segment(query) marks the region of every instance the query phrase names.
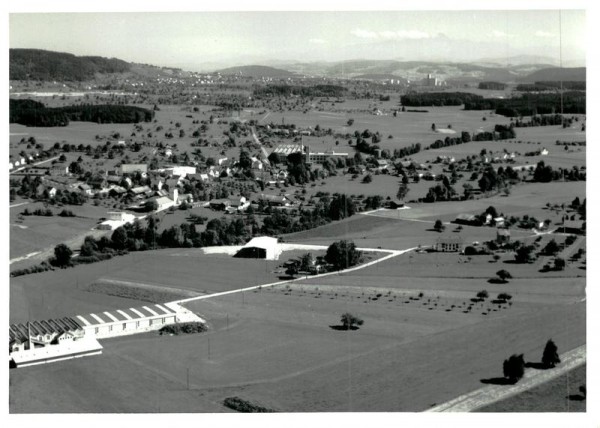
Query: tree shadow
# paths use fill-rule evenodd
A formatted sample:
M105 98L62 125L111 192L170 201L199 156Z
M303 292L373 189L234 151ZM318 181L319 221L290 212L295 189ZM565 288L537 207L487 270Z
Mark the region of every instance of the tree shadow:
M359 327L355 326L350 326L349 328L345 326L341 325L330 325L329 327L334 330L339 331L354 331L359 329Z
M498 278L491 278L486 282L493 284L504 284L509 283L507 282L509 281Z
M503 377L494 377L496 378L480 379L480 382L485 384L502 385L512 385L516 384L516 381Z
M572 401L583 401L587 398L586 397L580 394L570 394L572 395L568 395L567 398Z
M532 368L538 370L547 370L551 368L551 367L541 362L526 362L525 365L526 368Z

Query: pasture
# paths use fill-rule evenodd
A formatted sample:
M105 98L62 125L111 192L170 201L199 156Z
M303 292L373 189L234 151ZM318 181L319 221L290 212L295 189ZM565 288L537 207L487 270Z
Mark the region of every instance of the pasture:
M223 398L235 395L274 410L285 411L420 411L481 386L481 379L497 376L501 371L502 360L512 353L524 352L528 361L538 361L546 338L551 336L561 350L572 349L585 341L585 309L583 305L541 305L518 301L511 307L488 315L441 309L429 310L416 301L406 304L390 297L370 300L347 287L321 289L295 284L289 288L282 286L191 302L187 306L207 319L211 328L207 334L163 338L153 334L102 341L105 348L102 356L22 370L11 371L10 412L90 412L89 403L95 403L95 412L172 412L176 411L211 412L228 411L221 405ZM330 327L338 325L340 314L347 311L357 315L366 321L357 331L340 331ZM59 378L63 387L55 394L48 393ZM121 386L115 390L109 386L117 382ZM369 291L369 297L376 297L376 291Z
M45 319L52 317L75 315L101 310L117 309L139 305L139 300L123 299L118 295L131 295L123 292L115 296L90 291L93 284L116 283L125 284L130 283L133 288L142 287L146 284L153 287L162 287L186 297L188 293L207 294L278 281L278 275L272 272L289 257L296 257L301 254L295 251L282 253L280 261L271 261L235 258L224 255L204 255L201 249L185 249L184 248L131 253L106 261L64 269L16 277L10 279L10 322L24 322L30 319Z
M70 206L57 207L47 206L55 214L51 217L39 216L21 216L20 213L27 209L31 212L37 209L43 209L47 207L42 203L29 203L29 204L11 208L9 213L10 227L10 242L9 251L11 259L23 256L30 253L52 248L59 243L66 242L86 234L92 234L92 230L97 224L100 218L106 217L106 209L88 204L76 207ZM77 217L61 217L57 214L64 209L73 211Z

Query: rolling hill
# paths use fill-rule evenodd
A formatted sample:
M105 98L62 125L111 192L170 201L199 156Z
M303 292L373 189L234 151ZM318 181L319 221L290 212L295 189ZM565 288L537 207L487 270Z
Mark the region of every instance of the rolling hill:
M92 79L99 73L106 74L127 72L130 68L130 64L119 59L94 56L76 56L72 54L35 49L9 49L9 80L66 81L82 81Z
M300 77L295 73L285 70L267 66L255 65L249 65L247 66L243 66L233 67L217 70L216 73L220 73L222 75L240 75L246 77L253 77L258 78L262 77L271 78L277 78Z
M569 81L573 82L575 81L586 82L586 67L564 68L552 67L554 68L546 68L538 70L517 80L523 83L530 83L548 81Z

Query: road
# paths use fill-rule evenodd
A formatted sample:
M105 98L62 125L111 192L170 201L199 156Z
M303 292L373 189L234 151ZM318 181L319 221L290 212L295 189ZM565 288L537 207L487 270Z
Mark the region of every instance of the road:
M426 412L470 412L523 392L560 376L586 362L586 344L560 355L561 363L553 369L545 370L527 369L523 378L515 385L490 385L460 396L447 402L427 410Z

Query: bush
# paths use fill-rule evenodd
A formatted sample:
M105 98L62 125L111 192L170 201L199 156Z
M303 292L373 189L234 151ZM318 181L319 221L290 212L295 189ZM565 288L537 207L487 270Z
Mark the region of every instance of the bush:
M207 328L205 324L200 322L186 322L184 323L179 323L162 327L159 331L160 335L167 334L171 334L175 335L184 334L190 334L199 333L207 331Z
M65 217L75 217L75 215L72 211L63 209L58 215L58 216Z
M499 270L496 274L499 279L503 282L507 282L509 281L507 280L512 278L512 276L507 270L501 269L503 270Z
M513 355L508 359L504 361L503 366L503 373L505 378L514 383L518 382L524 375L525 369L525 364L523 354L518 355Z
M444 229L445 231L445 226L440 219L439 219L435 221L434 228L436 231L441 233Z
M341 317L341 321L342 325L345 330L350 330L357 329L359 325L360 326L364 324L363 320L349 313L344 313Z
M224 400L223 403L225 406L236 411L246 413L261 413L274 412L273 410L260 406L253 404L246 400L240 398L236 396L237 397L229 397Z

